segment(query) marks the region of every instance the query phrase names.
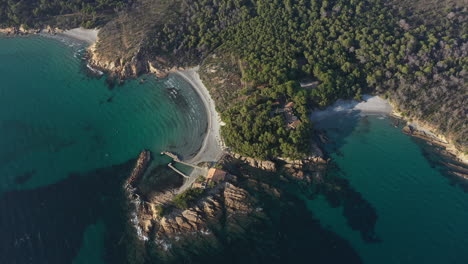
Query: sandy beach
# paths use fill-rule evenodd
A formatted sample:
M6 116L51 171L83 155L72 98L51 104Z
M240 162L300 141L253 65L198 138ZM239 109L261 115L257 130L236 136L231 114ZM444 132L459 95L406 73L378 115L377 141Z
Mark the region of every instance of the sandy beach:
M312 121L319 121L325 118L338 113L348 113L371 114L380 114L387 115L392 113L392 107L388 101L378 96L366 95L362 96L363 101L351 100L338 100L332 105L323 110L314 111L310 116Z
M200 97L204 104L207 114L207 119L208 125L205 137L201 147L197 154L186 162L193 164L197 164L201 162L215 162L219 160L223 153L223 145L220 133L221 119L215 107L215 103L212 99L207 88L203 84L198 74L198 67L176 72L176 73L190 83Z
M74 28L76 29L67 30L60 33L58 34L61 35L83 41L91 45L97 41L97 36L99 31L98 29L94 29Z
M198 67L197 67L175 72L180 76L186 80L195 90L200 97L206 109L208 126L202 145L197 154L189 160L185 160L185 162L196 165L202 162L211 162L209 163L217 162L222 157L224 145L220 135L221 119L215 107L215 103L212 99L207 88L203 84L198 74ZM186 180L179 190L180 193L189 188L199 175L206 175L207 171L206 169L194 169L190 175L190 179Z

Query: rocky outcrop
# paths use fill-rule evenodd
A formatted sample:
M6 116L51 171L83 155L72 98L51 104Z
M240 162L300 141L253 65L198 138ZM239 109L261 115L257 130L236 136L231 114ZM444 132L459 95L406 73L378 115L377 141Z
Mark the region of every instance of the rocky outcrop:
M148 65L143 62L139 57L142 56L138 53L130 58L118 57L108 57L104 55L97 51L98 42L90 46L88 50L89 54L89 63L94 67L107 72L112 76L115 76L121 79L136 77L144 73L148 72Z
M133 53L109 56L99 48L100 42L99 41L92 45L88 48L89 58L89 63L94 67L107 72L111 75L120 79L135 78L143 74L148 73L154 74L159 78L167 78L170 73L186 69L183 67L177 67L170 63L161 57L150 58L146 56L144 52L140 49Z
M34 34L45 33L55 35L55 34L63 32L63 30L59 28L48 26L47 26L43 28L26 28L23 26L19 26L21 27L14 27L0 28L0 33L6 34L9 35L23 35Z
M451 140L444 135L437 132L437 128L429 124L429 123L417 120L411 120L407 126L402 129L403 133L416 137L420 138L428 142L428 143L437 145L445 149L445 153L441 154L447 154L451 156L456 160L464 164L468 164L468 156L466 150L456 146ZM393 114L399 118L403 118L397 113Z
M168 237L173 237L177 235L182 235L207 229L209 223L214 220L219 221L219 217L225 212L227 219L237 214L241 214L244 215L252 211L251 199L249 193L245 190L227 182L221 189L219 193L209 196L203 199L196 205L188 209L175 212L163 217L159 221L159 228L157 228L156 236L157 238Z
M95 45L89 48L89 54L91 65L109 73L112 77L120 79L134 78L145 73L153 73L162 78L175 69L174 65L183 65L176 60L181 56L175 56L175 61L166 58L173 56L171 52L160 50L154 47L158 33L163 25L173 20L177 20L180 16L178 12L180 9L178 1L158 1L144 0L135 2L126 12L119 13L117 16L102 27L99 33L99 38Z
M143 150L139 155L135 166L130 176L127 180L126 184L128 187L132 187L132 185L137 179L143 175L147 168L151 160L151 152L148 150Z
M268 161L258 160L253 158L241 156L240 154L234 153L233 152L232 156L237 159L241 160L245 162L251 166L257 168L268 171L273 172L274 172L277 170L276 165L273 161Z
M230 183L226 183L226 186L224 190L224 203L226 211L230 214L239 213L245 214L252 211L251 204L249 200L249 195L247 191L241 188L237 187Z
M466 142L458 143L449 135L451 134L442 133L440 127L432 122L427 121L418 119L414 116L405 115L401 113L398 106L394 101L390 101L393 110L392 115L397 118L402 119L408 122L408 125L404 127L403 132L412 136L418 137L427 141L432 144L438 145L444 148L446 152L450 155L456 160L465 164L468 164L468 145ZM460 129L466 134L466 126Z
M154 74L159 78L167 78L170 73L173 73L180 70L184 70L186 68L180 67L170 66L166 63L164 59L160 57L156 57L156 59L152 62L148 61L148 70L149 72Z
M293 177L299 180L304 180L308 182L311 182L312 177L320 178L323 172L327 169L327 165L330 159L325 159L322 157L313 156L299 160L295 160L283 159L287 164L284 165L284 167L289 174Z
M166 215L161 216L160 211L160 205L170 203L169 197L173 198L176 193L165 193L157 196L161 198L152 198L151 201L136 201L136 218L134 222L141 238L145 239L150 238L150 234L154 233L156 241L166 240L199 232L206 232L209 228L209 224L221 221L221 217L225 217L230 219L238 215L245 215L253 211L252 199L247 191L228 182L225 182L210 190L209 194L200 200L193 206L185 210L175 209Z
M281 160L287 163L288 164L298 168L311 163L318 164L327 164L328 162L328 160L320 156L311 156L301 159L294 160L287 158L278 158L278 160Z
M222 205L219 201L221 197L217 195L215 196L211 196L201 201L195 206L182 211L174 212L167 216L162 217L159 221L159 227L157 228L156 235L157 238L168 237L172 237L176 235L181 235L199 231L205 228L208 221L215 218L220 212Z
M304 173L304 170L312 171L316 172L317 171L321 172L325 170L328 163L330 159L326 159L322 156L314 155L301 159L294 160L287 158L275 158L278 160L286 163L284 166L290 174L294 177L298 179L303 180L310 177ZM272 161L264 161L242 156L232 152L231 156L246 163L251 166L257 168L267 171L272 172L277 172L277 164Z

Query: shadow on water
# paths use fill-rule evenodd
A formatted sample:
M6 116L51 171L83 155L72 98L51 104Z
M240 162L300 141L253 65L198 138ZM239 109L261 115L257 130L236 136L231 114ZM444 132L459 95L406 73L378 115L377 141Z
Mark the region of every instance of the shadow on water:
M368 133L370 130L370 123L366 116L361 115L360 111L353 111L348 113L338 113L331 115L316 122L314 122L314 127L321 133L325 133L329 139L334 139L325 142L321 138L316 136L315 140L319 143L320 147L325 150L327 154L333 154L342 155L339 150L347 143L347 138L357 129L364 133Z
M252 168L241 168L238 172L249 176L238 183L252 194L266 217L247 216L246 222L236 220L228 225L224 223L216 223L210 228L215 234L216 243L195 239L189 241L186 247L170 250L175 257L168 262L154 251L154 243L145 243L136 238L134 226L130 225L129 205L122 192L122 183L128 176L134 164L133 160L126 163L81 174L72 174L64 180L55 184L31 190L6 192L0 198L0 232L2 236L0 243L0 253L5 263L71 263L78 253L83 242L83 235L89 226L101 220L105 225L105 250L102 254L107 263L158 263L162 260L166 263L339 263L362 263L361 259L348 242L333 232L323 227L308 209L295 184L286 184L276 175ZM146 191L162 190L180 185L181 179L165 167L159 166L150 171L138 185L147 187ZM281 198L274 192L257 190L265 183L281 191ZM251 186L252 180L257 181L257 186Z
M457 161L453 159L453 157L445 155L445 149L441 147L434 144L430 144L426 141L422 139L415 137L410 137L417 144L420 149L422 154L429 163L431 167L439 171L442 175L448 179L450 185L461 188L465 193L468 193L468 180L455 173L458 173L468 175L468 167L464 164Z
M333 232L323 227L320 223L308 209L305 202L300 196L296 182L284 180L277 174L264 171L247 166L230 164L228 170L240 176L236 185L248 191L255 201L256 210L245 217L227 217L222 219L209 228L213 233L214 237L192 239L180 247L173 246L170 251L175 258L165 259L155 253L155 257L165 263L306 263L363 263L357 253L347 241ZM148 261L146 263L156 263Z
M255 222L244 226L242 222L237 223L242 233L238 233L232 227L220 230L215 234L217 239L220 243L215 247L205 247L205 244L197 245L192 244L193 248L177 249L173 252L176 258L169 263L294 263L348 263L353 264L362 262L359 256L348 242L333 232L322 227L319 221L310 214L302 200L291 197L281 197L287 199L288 203L263 209L267 212L268 217L255 219Z
M162 192L169 189L176 189L183 185L184 178L172 170L165 164L156 167L152 169L147 173L145 174L143 178L139 179L134 183L139 194L143 200L148 200L159 192Z
M23 184L27 182L30 179L36 174L36 170L34 169L32 170L31 170L16 176L14 179L15 184Z
M129 174L135 160L126 163L81 174L71 174L65 180L51 185L30 190L12 191L3 193L0 197L0 233L2 237L0 241L0 254L4 263L71 263L81 247L83 235L88 226L95 223L100 217L112 223L111 217L114 213L108 210L115 207L122 191L121 185L123 181Z
M330 206L334 208L341 207L343 208L343 215L347 222L348 226L352 229L360 232L362 240L369 243L382 242L375 232L375 228L378 218L377 212L370 202L365 199L359 192L352 188L349 182L346 178L346 174L334 164L330 164L324 176L319 181L316 177L313 180L314 187L312 193L308 197L312 199L319 195L323 195Z
M312 200L318 195L323 195L330 206L335 208L339 207L343 207L343 214L349 227L360 232L362 240L369 243L376 243L381 241L375 232L375 228L378 217L377 212L370 202L351 186L347 178L346 172L341 170L333 160L329 165L327 171L321 174L321 176L312 178L312 185L304 189L307 197ZM347 143L346 138L358 129L358 133L370 133L370 122L367 116L361 115L360 111L353 111L348 113L338 113L323 119L316 123L315 125L319 132L326 135L327 140L323 140L323 136L316 136L316 142L319 142L319 146L324 149L327 155L345 157L340 149Z
M0 154L0 166L7 164L25 155L25 153L46 149L55 153L60 152L69 147L76 144L77 141L63 136L59 131L48 127L42 124L36 124L29 122L25 122L17 120L7 120L3 121L0 121L0 130L2 133L2 151ZM10 140L10 139L22 138L22 139L19 143L18 140ZM30 137L32 133L35 137ZM18 144L10 144L13 142Z

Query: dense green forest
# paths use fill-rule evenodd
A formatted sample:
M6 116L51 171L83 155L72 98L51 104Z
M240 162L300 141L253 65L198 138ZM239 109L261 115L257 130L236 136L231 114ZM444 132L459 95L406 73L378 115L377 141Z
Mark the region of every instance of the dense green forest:
M114 12L125 7L129 4L130 0L0 0L0 26L20 26L36 28L49 24L56 26L66 26L75 27L79 25L86 27L93 27L106 21L110 16Z
M468 67L468 30L466 8L447 8L434 15L431 24L437 19L437 25L430 25L418 16L410 14L411 8L396 8L399 2L387 3L377 0L358 1L354 0L307 1L295 0L229 0L224 1L202 0L182 2L182 16L159 27L150 45L154 54L165 54L181 63L181 57L191 61L202 60L216 49L239 58L242 78L236 89L230 89L229 100L224 100L221 111L226 125L222 132L227 144L235 151L248 156L267 158L278 156L296 157L306 155L312 125L307 120L308 109L327 106L339 98L359 98L364 93L377 93L390 98L405 115L428 121L452 138L460 148L466 150L467 134L467 93L465 83ZM278 100L282 102L292 101L296 102L295 113L304 122L296 129L286 129L283 116L270 114L274 111L273 103ZM301 80L315 81L318 85L311 89L301 88L299 84ZM213 76L203 79L209 83Z

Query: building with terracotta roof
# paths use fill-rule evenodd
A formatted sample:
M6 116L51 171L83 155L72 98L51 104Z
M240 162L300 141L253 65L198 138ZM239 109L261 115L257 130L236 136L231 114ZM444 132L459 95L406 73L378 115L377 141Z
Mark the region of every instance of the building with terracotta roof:
M302 122L300 120L296 120L290 123L288 123L288 127L292 129L296 129Z
M224 171L219 169L214 168L210 168L207 175L206 180L208 182L212 181L213 182L217 182L217 183L225 180L227 174L228 173Z
M293 102L289 102L285 105L285 109L286 108L292 109L295 105L295 103Z

